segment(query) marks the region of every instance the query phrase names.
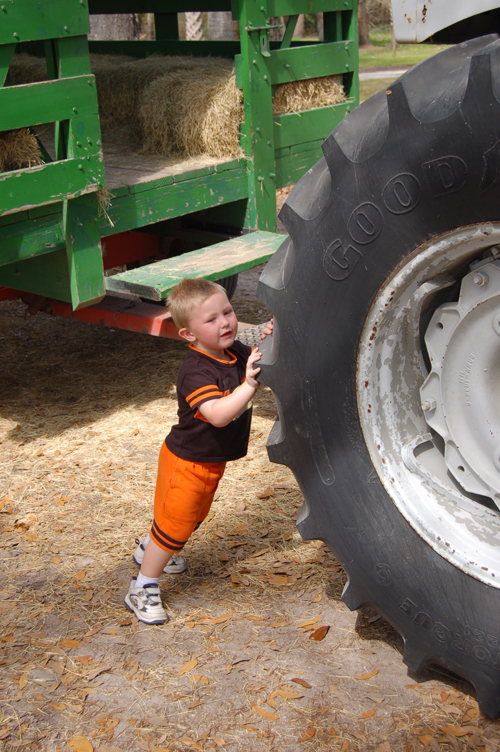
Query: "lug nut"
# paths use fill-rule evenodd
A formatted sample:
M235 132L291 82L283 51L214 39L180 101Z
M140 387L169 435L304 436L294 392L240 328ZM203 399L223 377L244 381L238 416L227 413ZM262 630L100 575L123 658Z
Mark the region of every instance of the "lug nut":
M421 407L424 412L435 410L437 405L436 400L432 399L434 398L430 398L421 403Z
M488 275L484 272L479 272L474 275L473 280L475 284L479 286L483 286L487 284L489 280L489 279Z

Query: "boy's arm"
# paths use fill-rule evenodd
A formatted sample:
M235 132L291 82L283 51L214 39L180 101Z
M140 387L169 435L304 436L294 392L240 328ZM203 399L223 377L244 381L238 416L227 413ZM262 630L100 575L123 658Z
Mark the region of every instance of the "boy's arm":
M227 425L243 411L255 394L259 385L254 377L260 372L260 368L254 368L254 364L263 356L258 349L254 349L248 359L246 369L246 380L230 394L224 397L207 401L202 404L199 409L203 416L213 425L217 427L223 427Z

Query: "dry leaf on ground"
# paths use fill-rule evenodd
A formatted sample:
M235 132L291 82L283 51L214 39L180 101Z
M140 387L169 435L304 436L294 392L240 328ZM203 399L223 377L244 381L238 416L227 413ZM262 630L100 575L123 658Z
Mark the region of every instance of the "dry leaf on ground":
M315 618L305 621L299 624L297 628L302 629L313 626L313 625L319 623L317 622L321 621L321 617L315 617Z
M290 680L304 687L309 689L313 687L305 680L299 677L295 677Z
M314 737L316 733L316 729L313 727L309 727L299 736L298 741L300 742L304 742L308 741Z
M190 671L198 664L198 660L194 658L184 664L179 670L178 672L179 676L189 672Z
M474 733L477 729L470 727L462 727L455 725L447 725L445 726L440 726L439 728L442 733L450 735L456 737L462 737L468 734Z
M309 639L313 639L316 641L322 641L326 636L329 630L329 626L324 625L320 627L314 631L309 635Z
M76 735L68 741L68 746L75 752L93 752L94 748L90 740L83 736L79 735Z
M361 716L360 714L360 719L368 719L374 716L376 712L376 711L373 707L372 709L365 711Z
M264 718L268 720L275 720L279 719L279 715L266 710L256 705L251 705L252 709L257 713Z
M362 675L358 675L354 676L355 679L360 680L366 680L371 678L375 676L380 672L377 669L370 672L366 673Z
M303 695L305 694L292 691L285 688L280 688L273 692L271 696L279 696L286 700L291 699L299 699L305 696Z
M82 647L83 644L79 641L74 639L65 639L61 641L61 645L64 647L72 649Z
M261 499L265 499L270 497L274 494L274 490L275 489L270 486L268 486L263 492L259 493L256 494L257 497Z

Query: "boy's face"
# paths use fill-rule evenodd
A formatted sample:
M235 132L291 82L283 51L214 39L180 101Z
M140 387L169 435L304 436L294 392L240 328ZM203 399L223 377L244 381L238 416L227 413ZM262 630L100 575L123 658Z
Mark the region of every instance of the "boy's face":
M237 334L238 322L233 309L225 294L216 292L202 303L195 306L191 314L188 327L179 329L179 335L201 350L216 357L223 353L224 349L232 345Z

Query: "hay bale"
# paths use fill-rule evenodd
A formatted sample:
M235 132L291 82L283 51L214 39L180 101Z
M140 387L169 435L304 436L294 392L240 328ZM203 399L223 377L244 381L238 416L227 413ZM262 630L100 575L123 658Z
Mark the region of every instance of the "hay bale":
M47 80L47 67L45 58L36 57L25 53L16 53L13 57L6 79L5 86L11 86L32 83Z
M239 141L239 127L243 117L243 101L242 92L236 88L234 68L225 61L217 66L213 61L208 65L198 65L196 70L190 67L173 72L153 82L144 93L140 113L144 128L144 151L167 156L179 154L191 157L205 154L217 158L243 157Z
M91 55L91 68L96 78L99 112L102 127L109 130L109 134L113 139L113 129L128 125L133 133L141 133L141 124L137 117L137 110L141 95L150 82L163 74L164 70L161 59L157 56L139 60L123 56L120 61L120 56Z
M41 153L38 142L36 138L28 128L8 131L0 133L0 172L4 172L21 169L43 164Z
M220 159L243 156L239 141L240 125L244 117L242 92L237 88L233 62L222 58L183 57L154 55L143 59L112 55L91 55L91 67L96 79L98 102L105 151L107 142L165 157L179 156L190 157L205 155ZM338 75L277 85L273 101L273 115L332 105L346 99ZM10 85L45 80L47 76L45 60L24 54L14 56L8 79Z
M209 66L200 62L196 71L189 65L183 70L173 71L150 84L143 94L140 112L144 130L144 148L145 152L169 156L180 154L192 157L205 154L217 158L234 158L243 156L239 141L239 131L244 115L242 92L236 87L234 67L225 63ZM273 102L274 115L333 105L346 99L338 75L284 84L277 86Z
M167 93L169 86L174 90L179 87L178 80L184 82L190 78L198 80L212 71L233 66L230 62L216 58L203 58L183 56L165 56L155 55L142 59L128 58L117 65L105 55L91 55L92 70L96 77L99 111L104 138L122 142L135 142L137 149L144 145L146 151L151 151L148 137L144 143L146 125L149 132L149 108L145 119L143 112L144 102L151 98L150 89L161 80L166 80L161 87L165 93L165 102L157 102L161 113L167 112L167 117L158 112L155 117L156 127L169 134L167 139L163 138L163 142L172 138L170 98ZM178 151L173 143L169 149L152 150L156 154L167 156ZM184 155L190 152L181 151Z
M330 76L304 80L278 85L273 98L273 114L277 115L286 113L299 112L304 110L333 105L346 100L346 97L338 76Z

